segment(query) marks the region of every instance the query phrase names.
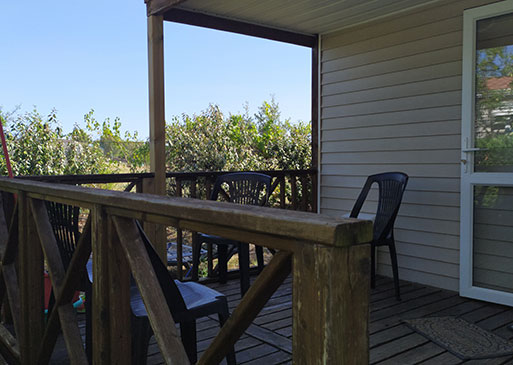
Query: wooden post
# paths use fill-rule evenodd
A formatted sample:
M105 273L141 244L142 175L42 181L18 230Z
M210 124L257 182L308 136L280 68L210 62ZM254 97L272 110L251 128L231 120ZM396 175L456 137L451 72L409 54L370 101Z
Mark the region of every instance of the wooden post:
M165 109L164 86L164 58L163 35L163 16L157 15L153 15L148 17L147 23L148 27L148 54L149 76L149 106L150 112L149 116L150 124L150 165L151 171L155 173L154 193L160 195L165 195L165 189Z
M155 173L152 189L144 192L160 195L166 194L165 128L165 109L164 86L164 57L163 34L163 15L152 15L147 18L148 40L149 89L150 155L150 170ZM152 229L144 227L161 258L165 263L167 260L167 254L165 226L156 226Z
M312 204L313 212L317 213L317 206L318 178L320 169L319 162L319 83L319 39L317 36L314 46L312 47L311 76L311 144L311 167L317 171L317 175L312 180L313 199Z
M167 263L167 252L166 235L166 231L165 226L151 223L144 222L143 227L147 235L164 263ZM144 178L143 181L143 193L151 193L155 191L156 178Z
M293 364L369 364L369 350L368 337L370 282L369 274L370 268L370 247L367 243L361 245L341 247L316 245L304 245L301 250L294 254L293 269Z
M103 210L103 206L95 205L91 211L92 220L91 235L91 240L93 256L93 273L92 334L93 364L110 364L111 342L110 344L109 291L109 265L108 226L107 217Z
M44 295L43 272L43 255L38 236L36 231L27 196L25 192L20 192L18 196L19 212L19 276L20 298L20 325L21 335L18 339L20 347L21 360L22 364L36 364L40 340L43 338L44 328Z
M108 220L109 252L108 258L109 262L109 286L110 328L111 350L111 364L130 364L132 360L131 355L131 327L130 286L130 269L110 216Z

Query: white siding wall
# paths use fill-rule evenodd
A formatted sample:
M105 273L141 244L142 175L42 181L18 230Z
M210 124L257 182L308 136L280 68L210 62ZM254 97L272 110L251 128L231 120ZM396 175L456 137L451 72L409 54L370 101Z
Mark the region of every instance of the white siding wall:
M331 34L322 36L321 70L321 212L338 216L350 210L368 174L388 171L404 171L410 178L396 225L396 241L401 278L454 290L458 290L459 264L459 192L461 128L462 18L464 9L493 2L485 0L462 0L458 1L442 1L438 5ZM378 273L392 275L387 248L378 253ZM364 211L371 212L376 206L376 194L370 196L370 204L364 206Z

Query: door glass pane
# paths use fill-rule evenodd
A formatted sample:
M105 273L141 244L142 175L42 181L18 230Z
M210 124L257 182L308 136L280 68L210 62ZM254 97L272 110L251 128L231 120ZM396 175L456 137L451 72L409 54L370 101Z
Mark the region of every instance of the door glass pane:
M474 186L473 268L473 286L513 293L513 187L483 186Z
M474 142L474 146L483 150L475 152L474 163L474 172L513 172L513 95L512 91L513 81L513 13L477 21L476 48L476 80Z

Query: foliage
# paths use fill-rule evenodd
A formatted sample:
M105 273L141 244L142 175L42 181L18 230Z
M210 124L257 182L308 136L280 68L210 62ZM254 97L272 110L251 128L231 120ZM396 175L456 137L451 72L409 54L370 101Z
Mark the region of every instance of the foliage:
M6 140L14 175L45 175L68 174L89 174L108 173L116 170L116 165L114 161L106 156L98 141L89 134L94 130L88 127L84 130L80 126L76 125L71 133L63 135L62 130L58 123L55 111L44 117L35 110L21 115L13 113L8 114L0 112L0 116L4 125ZM0 163L1 174L6 175L5 159L1 158ZM87 115L92 116L92 111Z
M281 121L278 105L273 99L269 102L264 102L254 117L238 114L225 117L217 106L211 105L199 115L176 117L166 126L166 160L168 171L216 171L294 169L302 169L309 168L311 156L310 139L310 125L304 123L292 124L289 120Z
M238 114L225 116L218 107L213 105L198 115L176 117L166 125L166 161L168 171L215 171L293 169L302 169L310 167L310 125L306 123L291 124L289 120L281 121L278 104L273 100L264 102L254 117ZM129 170L133 172L147 170L149 162L149 142L138 141L137 133L121 133L121 120L117 117L112 121L108 118L101 122L97 121L92 110L85 114L83 123L75 124L71 133L63 134L55 110L45 117L35 110L22 114L15 112L4 114L0 108L0 116L3 120L14 175L100 174ZM7 175L3 157L0 161L0 173Z

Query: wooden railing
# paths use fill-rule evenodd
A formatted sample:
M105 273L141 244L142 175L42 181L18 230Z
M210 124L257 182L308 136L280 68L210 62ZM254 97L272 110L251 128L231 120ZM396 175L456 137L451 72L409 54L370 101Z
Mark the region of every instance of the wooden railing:
M317 212L317 170L267 170L257 172L269 175L272 179L269 206L282 209ZM154 174L150 173L132 173L126 174L78 175L43 176L27 176L19 178L39 181L78 185L127 184L120 187L126 191L135 191L139 193L151 191ZM170 172L166 174L168 182L167 191L169 196L186 197L201 199L209 199L213 185L217 177L228 172L224 171L216 172ZM184 264L183 247L185 243L183 230L177 227L174 241L176 241L176 275L181 281L185 275L183 270ZM214 255L211 245L207 245L206 278L214 278ZM235 275L238 270L236 269L230 272Z
M142 295L159 348L166 364L187 364L188 360L161 290L135 224L137 220L219 235L230 239L247 241L272 248L278 251L256 280L201 358L198 364L216 364L224 357L289 273L293 271L293 363L298 364L368 364L369 268L370 249L368 243L372 237L372 222L353 219L338 220L321 215L209 201L163 197L146 194L136 194L12 179L0 178L0 190L4 209L0 209L0 253L2 258L0 288L0 302L13 318L14 334L0 325L0 350L3 357L14 363L31 364L47 364L61 330L72 364L85 364L87 360L71 302L78 281L92 252L93 262L93 362L97 364L130 363L130 329L129 276L131 272ZM89 209L90 215L68 269L64 272L43 200L53 201ZM56 304L45 325L43 312L43 272L45 262L56 297Z
M317 212L317 170L262 170L257 172L269 175L272 179L271 196L271 206L286 209ZM115 184L126 183L125 190L129 191L135 188L137 192L144 192L155 174L151 173L126 173L123 174L64 175L52 176L22 176L16 178L38 181L78 185L90 185ZM208 199L213 185L218 176L230 172L226 171L218 171L214 172L167 172L166 176L168 180L167 189L168 195L172 196Z

